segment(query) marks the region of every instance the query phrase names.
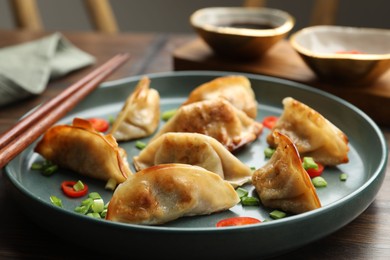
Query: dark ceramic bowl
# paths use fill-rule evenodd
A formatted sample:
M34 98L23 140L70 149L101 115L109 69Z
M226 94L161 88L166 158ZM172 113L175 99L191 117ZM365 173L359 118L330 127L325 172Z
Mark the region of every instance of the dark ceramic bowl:
M260 58L274 45L286 36L291 30L295 23L295 19L288 13L282 10L267 8L243 7L210 7L198 10L193 13L190 18L191 25L198 34L212 49L218 55L225 57L230 57L244 59L256 59Z

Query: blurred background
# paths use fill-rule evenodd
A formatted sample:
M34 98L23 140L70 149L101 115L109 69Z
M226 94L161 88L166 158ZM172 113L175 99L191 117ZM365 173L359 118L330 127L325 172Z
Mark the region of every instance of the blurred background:
M158 32L191 33L193 31L189 24L189 18L190 14L199 8L213 6L241 6L244 1L240 0L198 0L194 1L178 0L132 0L128 1L120 0L111 0L110 2L118 24L120 31L137 32ZM389 16L390 4L390 0L340 0L338 6L335 23L339 25L365 27L390 28L390 20ZM93 29L86 13L82 0L37 0L44 26L48 30L61 30L65 31L88 30ZM308 25L313 5L313 0L267 0L265 6L284 10L292 14L296 19L296 24L293 31L297 30ZM15 28L9 2L8 0L0 0L0 29L10 29Z

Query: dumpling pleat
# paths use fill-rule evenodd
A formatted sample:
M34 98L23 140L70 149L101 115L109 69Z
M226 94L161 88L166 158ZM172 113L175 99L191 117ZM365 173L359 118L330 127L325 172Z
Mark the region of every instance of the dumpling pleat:
M267 136L267 142L271 147L275 147L276 143L272 131L278 131L288 136L295 144L301 157L307 156L312 157L315 161L325 165L334 166L340 164L349 162L348 154L349 150L348 141L348 137L338 128L318 112L301 102L290 97L287 97L283 99L284 110L271 132Z
M204 134L213 137L225 146L229 151L233 151L243 146L256 140L263 130L263 126L262 124L247 116L243 111L239 110L226 100L221 98L218 98L213 100L205 100L185 105L180 107L172 118L165 124L161 127L159 131L155 134L151 140L158 138L161 135L168 132L190 132Z
M138 155L133 157L134 165L137 171L156 165L166 163L182 163L200 166L219 175L230 183L235 187L240 186L251 181L252 171L249 166L243 163L223 146L222 144L212 137L203 134L195 133L173 132L168 132L155 139L146 146Z
M273 134L277 145L275 152L267 163L262 167L258 169L253 173L252 182L263 205L270 208L277 209L296 214L306 212L321 207L321 203L309 176L302 165L299 154L293 142L287 136L274 130Z
M236 205L240 200L235 190L227 181L223 180L220 176L201 167L184 164L161 164L159 165L150 167L136 173L116 188L108 206L106 218L108 220L127 223L149 225L160 225L187 216L206 215L227 210Z
M111 178L120 183L126 180L128 176L132 174L127 159L127 153L123 148L119 147L115 139L110 135L105 135L94 130L88 121L80 118L75 118L72 125L57 125L50 128L43 136L34 149L34 151L38 153L45 158L64 168L70 169L78 173L89 177L107 181Z

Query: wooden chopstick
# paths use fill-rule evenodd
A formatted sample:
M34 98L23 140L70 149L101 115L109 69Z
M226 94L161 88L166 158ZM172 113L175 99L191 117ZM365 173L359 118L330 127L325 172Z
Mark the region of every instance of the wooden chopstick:
M35 112L20 120L17 124L12 127L6 132L0 136L0 150L4 147L18 136L24 131L32 124L36 122L51 110L74 93L88 82L95 78L113 64L117 63L123 57L123 54L118 54L102 65L87 75L77 82L67 88L59 95L50 100L36 109Z
M115 56L83 78L67 88L56 97L40 106L25 117L3 134L0 137L0 168L1 168L14 158L29 145L33 142L51 126L71 110L92 91L98 87L100 83L110 75L126 61L129 59L129 54L126 53Z

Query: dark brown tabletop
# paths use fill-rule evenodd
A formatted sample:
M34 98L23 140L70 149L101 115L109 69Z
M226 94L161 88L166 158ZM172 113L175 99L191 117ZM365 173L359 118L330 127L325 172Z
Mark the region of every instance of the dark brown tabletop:
M27 112L39 104L49 99L116 54L123 52L131 53L131 59L106 80L112 80L135 75L158 72L165 72L174 70L172 54L176 48L195 39L194 35L179 34L125 33L109 35L87 32L62 32L70 41L83 50L95 56L98 60L95 65L73 72L59 79L50 81L46 90L42 95L0 108L0 133L4 132L14 124ZM334 233L326 237L287 254L275 258L296 257L302 259L390 259L390 176L386 176L383 184L372 204L359 216L350 223ZM17 206L13 198L6 192L4 171L1 169L0 180L0 259L49 259L76 258L76 251L79 258L86 258L101 257L103 256L86 250L68 240L64 240L48 231L44 230L32 220L27 217ZM44 35L41 33L37 33L0 30L0 48L9 45L28 41ZM390 128L379 125L385 136L388 146L390 146ZM389 162L386 171L390 172ZM134 254L129 251L129 256Z

